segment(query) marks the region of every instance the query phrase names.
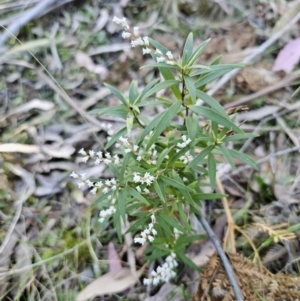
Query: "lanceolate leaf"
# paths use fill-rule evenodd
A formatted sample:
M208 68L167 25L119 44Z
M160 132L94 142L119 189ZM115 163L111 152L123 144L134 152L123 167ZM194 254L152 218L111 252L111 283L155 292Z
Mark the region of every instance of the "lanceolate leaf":
M217 146L219 147L219 148L222 153L226 159L233 169L235 169L235 165L232 158L229 153L227 149L228 148L226 148L221 144Z
M199 122L196 116L188 116L186 119L186 124L188 135L188 137L192 140L196 138L197 134L199 131Z
M172 105L172 106L165 111L156 125L153 135L150 138L147 144L146 150L148 150L151 146L153 143L157 141L157 139L160 135L166 128L177 113L179 109L181 106L181 102L177 101Z
M197 81L195 83L195 87L198 88L199 88L216 79L220 77L229 72L229 71L230 70L226 69L224 70L223 70L211 72L207 74L202 77Z
M127 189L130 194L136 199L140 201L146 205L149 205L149 203L145 197L141 195L138 191L130 187L127 188Z
M133 80L130 86L129 91L129 100L130 104L133 104L136 99L138 95L138 88L137 81L135 80Z
M166 183L180 190L188 191L193 192L193 190L192 189L177 181L173 179L169 178L165 176L161 176L160 178Z
M226 112L223 108L214 98L203 92L199 90L197 90L196 93L197 97L202 100L223 116L230 120Z
M203 150L190 162L189 166L192 167L197 165L214 149L214 146L212 145L210 146L209 146Z
M188 66L192 66L196 61L198 57L199 57L206 47L210 41L210 39L207 40L200 44L190 57L188 64Z
M257 166L255 161L251 158L245 154L239 152L235 150L229 149L227 149L230 155L231 156L245 163L255 169L257 169Z
M190 33L187 38L183 51L182 56L182 65L183 67L186 66L192 54L193 48L193 33Z
M121 129L116 133L112 136L105 146L105 149L107 149L111 146L122 136L127 132L127 128L125 127L124 127Z
M184 75L184 80L190 95L192 99L193 104L197 103L196 102L196 89L193 81L188 75Z
M163 82L158 84L152 88L146 93L143 96L140 100L141 101L142 101L152 95L161 90L171 86L179 83L179 81L177 80L167 80Z
M113 95L123 103L126 107L128 106L128 102L125 98L117 89L110 85L106 83L104 85L111 91Z
M230 129L230 128L237 132L241 134L244 134L244 132L229 119L225 117L217 112L211 109L205 107L195 106L190 106L190 109L197 114L205 117L209 120L211 120L217 123L218 124L222 125L225 127Z
M107 115L111 116L115 116L119 117L123 119L126 119L128 113L128 109L123 106L125 105L116 105L118 106L104 108L100 109L96 109L89 112L90 114Z
M210 185L213 191L215 189L216 179L216 163L214 155L211 152L208 156L208 173L210 181Z
M207 67L209 68L203 68L203 67L198 70L195 71L190 74L191 77L207 73L209 73L217 71L227 70L227 72L228 72L234 69L241 68L245 65L239 64L222 64L220 65L212 65Z

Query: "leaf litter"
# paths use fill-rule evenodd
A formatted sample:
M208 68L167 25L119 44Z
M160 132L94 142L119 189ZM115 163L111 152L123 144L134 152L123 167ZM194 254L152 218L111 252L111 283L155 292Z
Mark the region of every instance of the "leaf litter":
M71 2L60 11L48 12L59 25L54 26L48 15L31 22L28 26L35 37L24 30L18 36L23 44L13 41L5 47L1 57L1 99L7 99L0 103L0 125L2 133L0 139L0 203L2 233L0 240L1 247L18 208L17 202L25 187L31 186L21 209L22 214L0 256L1 295L14 299L25 290L29 275L37 283L43 283L45 289L29 290L28 299L42 293L45 300L52 300L55 295L50 284L41 275L42 269L46 270L56 287L75 290L79 301L96 296L112 296L116 293L125 294L134 300L142 296L147 300L164 300L182 283L188 290L189 282L198 280L195 275L187 280L183 277L174 284L165 284L158 290L147 291L140 283L144 262L143 250L132 247L132 238L127 237L125 245L118 241L110 227L98 234L96 239L81 247L72 256L54 257L86 240L86 215L91 213L90 232L96 233L97 209L88 209L93 201L86 193L78 193L75 184L67 177L74 168L77 150L81 148L99 148L100 143L105 144L107 133L99 124L111 121L117 128L122 124L117 120L103 120L92 125L78 114L76 106L84 110L112 106L115 100L101 83L106 81L126 92L132 79L138 79L140 86L146 85L154 76L153 72L136 69L135 62L141 63L146 59L132 50L116 33L116 29L111 21L113 15L125 15L146 32L156 32L155 37L179 56L184 38L189 30L197 30L199 42L212 37L211 43L202 56L201 64L208 64L221 54L223 63L238 63L258 49L261 43L269 38L295 16L297 1L261 3L251 6L245 1L241 1L241 10L222 1L210 2L204 17L202 5L195 1L185 5L163 4L171 10L167 15L162 15L162 4L153 7L145 2L140 3L139 14L132 3L125 1L107 6L91 1L80 7ZM293 184L298 175L299 158L296 154L276 156L276 164L271 169L269 160L261 164L261 170L255 174L244 171L234 175L228 168L223 183L225 190L247 190L260 205L250 207L248 217L253 219L266 218L271 224L275 220L272 211L277 212L277 221L299 223L297 218L291 221L286 219L286 211L295 214L299 201L299 189ZM245 121L257 129L261 136L248 145L245 151L253 156L292 148L299 136L298 123L298 108L291 110L296 104L289 97L296 83L295 79L289 83L289 87L283 87L248 101L249 111L238 116L239 123ZM221 103L227 105L237 99L251 95L277 83L288 74L295 75L299 72L299 58L298 53L299 27L294 26L289 33L278 40L279 48L264 54L219 90L215 97ZM74 102L72 109L66 99L41 77L28 49L33 52L44 66L51 71L54 77ZM209 241L202 241L191 246L187 253L200 267L208 261L214 250ZM23 15L24 3L11 7L9 1L3 1L4 8L11 13L10 17L0 10L2 24L10 25L13 17ZM222 211L219 202L205 202L206 207L217 230L224 228L224 221L218 217ZM51 260L40 268L30 269L30 274L22 273L17 277L5 276L5 271L33 264L37 261ZM64 262L77 274L88 268L94 281L89 284L76 279L64 268ZM111 177L110 171L89 166L84 172L96 177ZM108 267L100 263L91 264L91 247L99 258L107 258ZM245 206L248 197L236 194L231 200ZM278 193L278 185L290 190L288 195ZM276 139L271 141L269 133L272 125ZM126 267L117 254L122 254L130 268ZM157 112L150 108L147 112L151 119ZM26 256L15 261L22 250ZM29 6L37 5L37 1L27 1ZM243 15L242 11L249 11L252 18ZM285 128L278 118L279 114L285 121ZM9 290L11 284L15 284L19 289ZM132 271L137 263L137 273ZM280 198L280 203L271 203ZM50 221L52 226L46 231Z

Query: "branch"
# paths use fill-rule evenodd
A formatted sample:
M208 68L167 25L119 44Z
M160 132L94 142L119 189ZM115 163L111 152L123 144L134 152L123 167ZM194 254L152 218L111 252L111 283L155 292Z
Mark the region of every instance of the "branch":
M229 280L232 286L237 301L243 301L243 296L241 291L236 281L233 270L229 262L227 257L224 252L219 242L212 229L204 217L196 215L198 219L207 233L215 247L221 259L226 272Z
M60 6L72 1L74 0L65 0L61 1L55 0L42 0L44 1L40 1L37 5L32 8L27 10L23 15L7 28L6 28L1 24L0 24L5 30L3 33L0 37L0 47L4 45L9 38L13 35L13 36L17 34L22 27L32 20L41 16L47 13L49 10Z

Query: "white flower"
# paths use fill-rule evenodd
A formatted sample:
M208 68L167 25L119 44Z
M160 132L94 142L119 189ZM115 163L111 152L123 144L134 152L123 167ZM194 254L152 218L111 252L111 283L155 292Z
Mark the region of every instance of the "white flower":
M104 222L105 218L99 218L99 222L102 223Z
M149 38L148 37L144 37L143 40L144 40L144 44L147 46L149 46Z
M89 158L89 156L84 156L86 157L81 158L81 162L86 163L87 163L87 162Z
M161 51L158 49L156 49L155 52L160 55L163 55Z
M81 148L78 153L85 156L88 154L84 151L84 148Z
M80 176L82 180L85 180L86 178L86 173L81 173Z
M136 186L136 190L141 193L141 188L138 186Z
M99 188L103 187L103 182L96 182L95 186Z
M171 61L173 58L173 56L171 52L169 50L166 54L166 55Z
M137 158L137 161L141 161L142 159L142 157L141 156L137 156L136 160Z
M139 36L139 27L134 27L133 30L134 35L137 37Z
M113 159L114 157L114 163L118 165L120 162L120 157L119 159L118 155L114 155Z
M143 55L151 53L151 49L149 48L143 48L142 51L143 51Z
M89 187L93 187L94 185L94 183L89 180L87 180L86 183L88 186Z
M125 29L129 29L129 27L127 23L126 18L121 18L123 19L117 18L115 15L112 21L119 25L122 25Z
M136 38L138 39L131 41L131 46L134 47L141 45L144 45L144 41L140 38Z
M97 193L97 187L94 187L94 188L90 190L90 193L94 195Z
M134 151L137 151L139 147L138 145L134 145L133 147Z
M157 59L157 63L164 62L166 59L163 57L158 57Z
M79 189L80 189L85 186L85 183L83 182L78 182L77 184Z
M109 192L109 188L108 187L104 187L102 191L104 194L108 193Z
M95 153L95 151L93 150L89 150L89 155L92 159L94 157Z
M130 38L131 37L131 33L127 32L124 31L122 34L123 39Z
M73 171L70 176L71 177L75 179L78 179L80 177Z
M172 61L168 60L165 62L170 65L174 65L176 64Z
M99 150L96 154L99 158L99 159L103 158L103 153L100 151Z
M125 149L124 150L124 151L126 154L131 152L131 149L127 148Z
M147 194L151 193L150 192L147 188L144 188L143 191L144 192Z

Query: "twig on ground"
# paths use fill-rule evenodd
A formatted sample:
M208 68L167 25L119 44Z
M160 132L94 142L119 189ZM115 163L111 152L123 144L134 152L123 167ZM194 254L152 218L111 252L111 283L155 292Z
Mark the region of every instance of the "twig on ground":
M209 224L204 217L200 216L197 216L198 219L207 233L215 247L221 259L226 272L229 280L232 286L237 301L243 301L243 296L235 278L233 270L231 265L221 246L220 242L218 240Z
M65 4L69 2L72 2L74 0L62 0L64 1L58 0L42 0L44 1L40 1L37 5L30 9L29 9L23 13L20 17L7 28L5 28L1 23L0 26L1 26L5 29L3 33L0 37L0 47L4 45L9 38L13 35L16 35L22 27L32 20L41 16L45 14L50 10L48 9L53 9Z
M267 87L256 92L252 94L242 97L241 98L237 100L224 105L224 108L227 109L229 108L238 106L243 105L253 100L262 96L270 93L285 87L287 86L293 81L299 78L300 74L299 73L295 73L291 75L286 77L285 77L281 80L275 84Z
M300 20L300 12L298 12L298 14L288 23L280 30L275 33L267 40L265 42L255 49L255 51L243 60L242 63L247 64L251 63L251 62L265 51L269 47L275 42L287 31L295 24ZM222 87L233 77L242 69L234 69L222 77L213 87L213 88L208 91L207 94L211 96L214 94Z

